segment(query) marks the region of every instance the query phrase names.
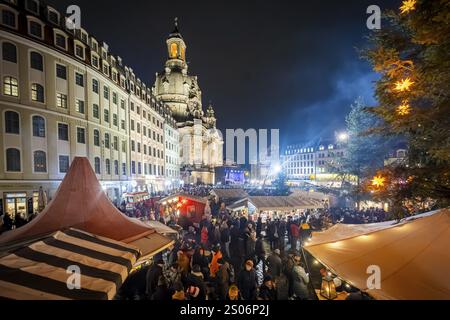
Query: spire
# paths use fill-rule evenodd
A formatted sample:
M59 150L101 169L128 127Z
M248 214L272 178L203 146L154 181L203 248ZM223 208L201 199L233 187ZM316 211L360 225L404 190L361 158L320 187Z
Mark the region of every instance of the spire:
M182 37L179 31L178 18L179 17L175 17L174 20L174 29L171 33L169 37L169 39L172 38L181 38L182 40Z

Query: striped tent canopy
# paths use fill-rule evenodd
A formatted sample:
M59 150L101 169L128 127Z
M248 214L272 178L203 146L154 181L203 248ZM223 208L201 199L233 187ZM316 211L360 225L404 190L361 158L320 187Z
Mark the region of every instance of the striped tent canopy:
M62 231L58 231L50 235L7 248L0 249L7 252L0 257L0 298L19 300L108 300L113 299L117 291L126 279L132 267L140 256L140 252L138 248L127 244L74 229L69 229ZM80 272L80 288L69 289L68 282L74 284L71 280L72 273L77 267Z
M172 245L172 240L157 233L154 229L140 221L128 217L119 211L109 200L95 174L88 159L84 157L75 157L69 170L58 189L54 198L38 216L23 227L0 234L0 245L8 245L66 229L73 228L135 246L139 248L143 255L143 259L150 257Z

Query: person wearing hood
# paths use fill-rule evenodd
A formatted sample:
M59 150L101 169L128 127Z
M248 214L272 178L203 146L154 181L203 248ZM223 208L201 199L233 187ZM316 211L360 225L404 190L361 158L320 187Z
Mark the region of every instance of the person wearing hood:
M146 277L146 284L147 282L146 293L148 299L151 299L157 288L159 279L163 274L163 270L164 264L163 260L158 260L148 269Z

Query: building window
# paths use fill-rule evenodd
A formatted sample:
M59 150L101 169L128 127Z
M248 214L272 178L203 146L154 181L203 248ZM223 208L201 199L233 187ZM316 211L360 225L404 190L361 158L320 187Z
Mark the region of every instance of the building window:
M125 109L125 101L123 100L121 100L121 109Z
M15 12L9 10L3 9L2 12L2 24L9 27L16 29L17 28L16 17L16 13L13 13Z
M134 153L135 149L135 141L133 140L131 140L131 151L133 151Z
M40 173L44 173L47 172L46 157L46 153L43 151L35 151L34 154L33 159L34 157L34 172Z
M106 172L109 176L111 173L110 160L108 159L107 158L105 162Z
M97 104L93 104L93 117L97 119L99 119L99 106Z
M58 12L54 10L50 9L48 9L48 20L52 23L56 25L59 25L59 21L60 17Z
M126 120L121 120L121 128L122 130L126 130L125 121Z
M58 123L58 139L62 141L69 141L69 129L68 124L60 123Z
M39 116L34 116L32 117L33 131L33 136L36 137L44 138L46 129L45 128L45 120L43 117Z
M84 101L77 99L76 102L76 106L75 104L76 110L77 112L83 114L85 113L84 102Z
M31 52L30 55L30 67L36 70L43 71L43 56L40 54L36 52Z
M114 162L114 173L115 175L119 175L119 163L116 159Z
M60 48L64 50L67 50L67 38L62 34L56 33L55 36L55 45Z
M94 140L94 146L95 146L99 147L100 145L100 135L99 131L95 129L93 132Z
M141 162L138 162L138 174L141 175L142 173Z
M126 141L122 141L122 152L124 152L125 154L126 150Z
M57 104L56 102L57 107L65 109L67 109L67 95L61 93L57 93Z
M109 88L106 86L104 86L104 98L108 100L109 100Z
M59 158L59 172L62 173L67 173L69 168L69 156L65 155L60 155Z
M67 80L67 67L64 65L56 64L56 76L61 79Z
M13 148L10 148L6 149L6 162L7 166L6 170L9 172L20 172L21 170L21 164L20 151L17 149Z
M110 135L107 133L105 133L105 139L104 144L105 142L105 148L109 149L110 147Z
M84 49L81 45L76 44L75 47L75 55L79 58L83 60L84 60L84 52L85 54Z
M4 78L4 89L3 91L4 95L10 96L17 97L19 96L18 81L16 78L10 77L8 76Z
M2 56L4 61L8 61L13 63L17 63L17 49L15 45L11 43L7 42L3 42L2 47Z
M29 21L29 33L30 35L38 38L41 39L43 38L43 32L42 30L43 28L41 24L35 21Z
M97 56L93 55L92 58L92 62L91 60L92 65L98 69L99 67L99 58Z
M75 81L78 86L84 87L84 75L77 72L75 74Z
M34 83L36 84L32 84L32 89L31 95L32 101L44 103L44 88L42 85L38 84Z
M99 92L99 84L98 80L94 79L92 81L92 88L93 92L98 94Z
M131 120L131 129L130 127L131 131L133 131L135 130L135 124L134 120Z
M136 174L136 165L135 161L132 161L131 164L131 170L132 172L130 173L135 174Z
M117 93L115 92L114 91L112 96L113 98L113 103L116 104L117 104L118 98L117 97Z
M113 125L117 127L118 125L118 121L117 114L113 114Z
M127 172L126 171L126 163L122 163L122 175L126 176Z
M95 157L94 160L94 169L96 174L101 174L100 162L100 158L99 157Z
M109 123L109 111L105 109L104 112L104 121L108 123Z
M34 0L26 0L26 9L31 12L37 14L39 14L39 5L38 1Z
M116 136L114 136L113 141L113 146L114 150L118 151L118 137Z
M6 111L5 114L5 133L14 134L20 134L20 117L19 113L12 111Z
M77 143L84 144L85 144L85 128L83 128L77 127Z

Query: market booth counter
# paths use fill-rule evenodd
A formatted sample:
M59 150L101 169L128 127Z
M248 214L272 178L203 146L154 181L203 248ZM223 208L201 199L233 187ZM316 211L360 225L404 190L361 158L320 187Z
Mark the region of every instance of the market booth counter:
M189 220L194 223L198 223L201 221L204 214L207 203L207 198L200 197L187 194L180 193L180 194L173 195L162 199L158 201L160 208L162 214L164 214L165 209L169 208L177 212L179 216L188 217Z

